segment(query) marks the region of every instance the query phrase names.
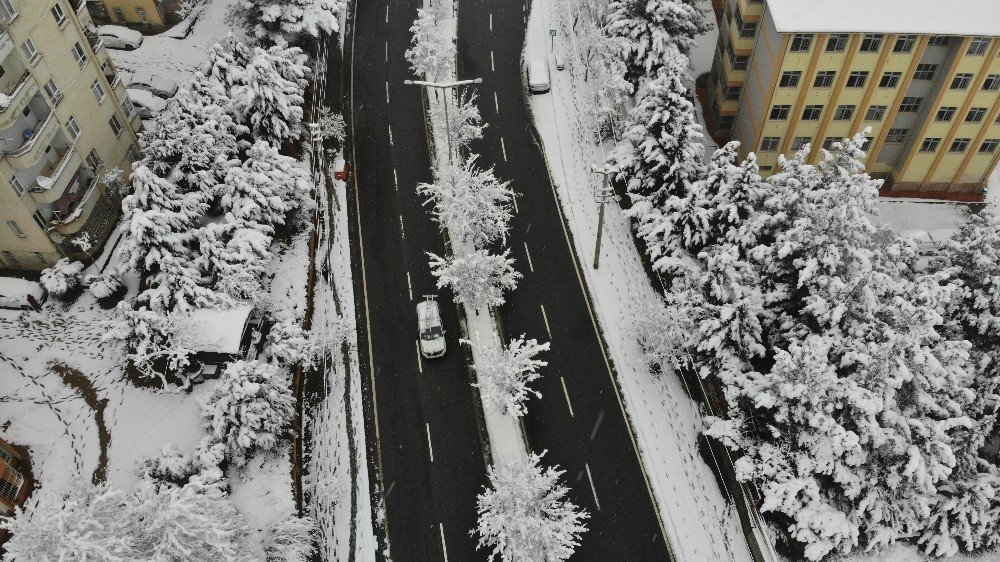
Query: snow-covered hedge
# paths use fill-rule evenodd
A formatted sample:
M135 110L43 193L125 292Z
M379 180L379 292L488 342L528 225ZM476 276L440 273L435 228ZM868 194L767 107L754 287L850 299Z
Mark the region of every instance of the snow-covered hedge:
M71 261L67 258L61 258L56 264L49 268L44 269L41 274L41 283L49 293L55 296L60 296L64 295L79 285L81 280L81 273L84 267L83 263L79 262Z

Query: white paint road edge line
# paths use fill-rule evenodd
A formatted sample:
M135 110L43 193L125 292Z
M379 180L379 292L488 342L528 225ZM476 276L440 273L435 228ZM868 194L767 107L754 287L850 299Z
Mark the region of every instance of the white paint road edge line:
M439 527L442 546L443 551L444 561L447 562L448 560L447 549L445 541L443 526L443 523L439 523Z
M591 471L588 463L585 463L585 467L588 479L590 486L594 499L597 511L600 511L601 509L599 500L596 491L592 477Z
M561 375L560 378L566 401L571 417L575 417L574 411L569 397L567 387L564 379Z
M431 433L429 427L429 423L425 423L426 432L428 441L429 457L431 462L434 462L433 448L432 446Z

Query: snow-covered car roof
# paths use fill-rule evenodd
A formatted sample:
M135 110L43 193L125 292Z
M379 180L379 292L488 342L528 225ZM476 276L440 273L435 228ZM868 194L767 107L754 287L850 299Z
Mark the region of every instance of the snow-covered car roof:
M39 302L43 301L44 293L44 289L38 282L30 281L25 279L9 277L0 277L0 306L8 307L10 306L17 307L28 304L27 296L32 295Z
M140 42L144 39L140 32L122 26L108 25L97 27L98 35L109 35L133 42Z
M166 108L167 102L148 91L128 87L127 92L130 99L138 104L148 108L156 113Z
M196 352L235 354L239 352L243 334L253 308L248 305L241 305L228 309L194 309L185 317L180 320L178 324L179 333L191 343L189 348Z
M134 72L126 71L122 71L122 78L128 88L136 84L141 84L148 85L160 91L172 91L178 88L178 84L172 80L152 73L148 71L138 71Z
M1000 0L965 0L943 3L937 0L767 0L767 7L779 32L907 33L912 34L1000 36Z

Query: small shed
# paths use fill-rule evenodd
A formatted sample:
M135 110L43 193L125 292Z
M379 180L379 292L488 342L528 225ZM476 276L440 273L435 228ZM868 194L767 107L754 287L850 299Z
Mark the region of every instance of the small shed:
M253 307L249 305L239 305L228 309L195 309L182 319L178 327L180 331L189 342L189 346L195 353L195 358L202 366L202 375L208 378L214 378L218 373L218 367L224 364L247 356L251 343L252 332L258 324L253 317Z

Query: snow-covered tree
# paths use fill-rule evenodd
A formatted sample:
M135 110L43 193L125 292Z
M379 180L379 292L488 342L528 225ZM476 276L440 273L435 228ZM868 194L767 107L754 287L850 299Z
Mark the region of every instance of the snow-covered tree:
M477 103L477 96L474 92L467 90L456 96L449 93L442 94L441 103L432 103L429 108L432 121L437 129L447 132L450 125L451 139L454 144L453 150L457 152L464 148L468 148L471 142L482 138L484 129L488 126L482 120ZM448 114L446 119L445 105L449 103Z
M227 365L217 385L200 401L206 429L213 436L225 445L228 459L238 466L242 466L257 451L273 449L285 433L294 413L294 398L288 382L275 365L254 361L237 361Z
M285 320L273 324L267 336L267 344L264 349L264 353L270 361L283 366L290 366L300 364L307 368L312 368L325 351L325 347L319 339L302 328L299 322L291 320Z
M442 258L428 252L432 274L436 277L438 288L450 287L454 294L457 302L473 310L488 307L496 307L505 303L504 292L514 290L522 275L513 269L514 259L509 257L510 251L506 250L503 254L491 254L485 250L478 250L471 253L454 257Z
M447 2L436 2L427 7L418 9L418 16L410 30L413 34L412 45L405 53L405 57L416 75L430 81L448 80L454 76L456 60L456 46L450 35L443 31L443 22L452 17L452 4Z
M232 15L260 41L269 44L301 43L308 38L320 39L325 35L332 35L340 32L340 17L346 6L346 2L339 0L241 0L232 7Z
M304 90L309 72L304 56L300 49L275 46L266 50L258 47L253 49L253 55L246 67L242 70L239 83L231 89L231 94L250 129L251 137L258 140L265 140L276 146L299 135L303 116Z
M311 517L299 517L294 514L290 514L280 520L268 531L265 541L264 551L268 562L308 562L311 558L315 551L315 543L319 534L316 522Z
M538 353L549 350L550 343L539 344L535 339L525 340L524 335L511 341L503 348L481 342L476 335L478 342L462 341L474 346L478 353L479 359L476 365L477 379L482 399L504 414L511 416L522 416L527 414L526 402L530 396L540 397L541 393L529 387L529 383L541 377L537 370L545 366L547 362L534 358Z
M491 486L476 498L479 520L476 532L480 536L477 548L489 548L491 560L501 559L505 562L524 561L558 561L568 559L579 545L580 535L586 531L585 521L590 515L565 498L569 489L558 481L565 472L553 467L540 467L540 456L532 453L527 459L504 459L487 469Z
M163 388L172 388L171 378L179 382L181 390L191 385L188 369L194 352L189 338L178 329L177 316L170 314L161 314L150 310L146 307L133 308L126 300L116 306L117 316L115 321L109 323L107 332L102 336L102 341L119 341L126 345L127 359L140 377L150 379L159 380Z
M230 213L236 222L269 232L266 228L284 224L286 214L297 207L303 199L307 197L310 189L308 174L295 159L280 154L275 146L261 140L251 146L242 166L229 169L222 187L220 205L223 211Z
M698 297L689 290L678 294L670 293L666 295L666 302L658 301L645 305L635 317L636 334L647 362L662 371L672 368L682 368L690 365L692 352L696 344L697 326L692 308Z
M104 274L92 276L88 276L88 287L91 293L98 299L104 299L109 297L121 289L124 285L120 276L114 272L109 272Z
M710 30L712 24L705 18L707 11L697 0L614 0L607 7L605 30L608 35L618 39L628 67L626 78L637 88L645 78L653 78L661 67L673 65L684 67L688 65L686 57L696 44L695 37Z
M477 166L477 157L473 156L459 166L444 165L435 184L417 184L417 192L427 198L424 204L433 204L432 214L440 225L459 240L471 243L475 248L480 249L497 240L505 240L512 214L511 205L512 195L508 182L500 182L494 175L492 168L484 169Z
M47 291L53 295L58 296L64 295L79 285L84 264L81 262L70 261L69 258L61 258L52 267L44 269L41 274L40 281Z

